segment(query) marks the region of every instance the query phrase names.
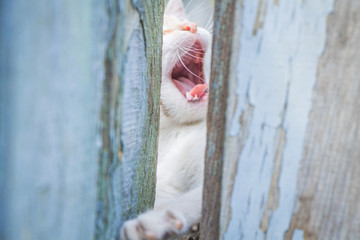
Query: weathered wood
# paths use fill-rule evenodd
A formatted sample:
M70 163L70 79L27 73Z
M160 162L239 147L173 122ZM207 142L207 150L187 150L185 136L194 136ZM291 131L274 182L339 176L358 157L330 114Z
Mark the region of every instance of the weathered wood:
M289 225L296 197L296 181L302 153L305 131L308 121L308 115L311 108L311 94L315 82L318 59L325 46L326 26L326 19L331 10L333 5L332 1L313 1L309 2L291 1L282 2L262 1L243 1L242 26L240 38L240 48L234 51L239 51L239 59L233 69L237 71L236 79L232 79L236 84L231 95L238 96L229 99L227 137L225 147L229 161L225 160L225 172L224 189L232 189L224 193L223 199L230 198L230 204L222 207L222 232L224 239L282 239ZM243 147L241 151L234 151L234 142Z
M222 185L210 182L216 200L209 202L204 199L205 209L213 207L212 218L215 228L220 224L219 239L360 239L360 213L359 209L360 197L360 155L358 145L360 134L359 97L360 91L360 53L357 45L360 40L358 16L360 12L359 2L350 0L344 1L289 1L245 0L235 3L233 36L227 100L225 134L225 143L218 142L216 148L224 150L222 180ZM216 58L216 44L224 40L217 39L214 32L214 56L212 60L212 69L229 58ZM221 188L221 213L219 219L215 203L219 204L217 192ZM222 133L212 127L210 118L209 136ZM210 225L201 226L202 232L212 231ZM210 137L208 141L215 143Z
M360 36L360 1L336 1L333 13L328 17L327 38L325 50L319 60L317 71L317 79L312 96L312 106L305 138L300 170L297 181L297 198L290 225L284 239L292 239L296 231L302 231L305 239L335 239L360 239L360 110L360 52L359 48Z
M56 2L15 0L11 1L1 1L0 42L0 79L1 84L0 121L0 156L1 160L0 193L0 239L116 239L123 221L153 205L155 192L157 135L159 111L158 107L161 77L161 56L163 1L153 1L69 1L65 3Z
M223 151L225 120L225 113L227 104L228 80L229 66L231 54L231 45L232 33L234 0L218 0L215 6L215 21L213 38L212 57L209 107L207 118L207 143L205 155L204 181L203 196L202 218L200 232L200 238L210 240L219 238L219 223L221 192L221 186L223 162Z
M157 138L159 111L158 105L160 92L161 72L162 23L163 5L162 1L134 1L134 6L128 1L114 1L108 6L110 38L107 45L105 66L106 76L103 86L103 94L101 119L102 147L100 154L100 163L98 183L97 226L96 237L103 239L112 239L118 236L122 222L153 206L155 195L157 144Z
M16 0L12 1L2 1L0 31L1 47L0 62L1 68L0 85L5 87L1 100L6 97L6 104L1 105L1 115L6 117L2 120L0 132L2 136L1 161L5 162L5 179L0 183L4 188L1 216L5 225L2 230L4 239L92 239L94 231L97 163L96 130L99 103L97 87L101 80L98 76L103 75L101 42L93 43L94 33L101 34L103 29L98 25L92 26L92 7L88 1L69 1L65 4L51 1L31 1Z

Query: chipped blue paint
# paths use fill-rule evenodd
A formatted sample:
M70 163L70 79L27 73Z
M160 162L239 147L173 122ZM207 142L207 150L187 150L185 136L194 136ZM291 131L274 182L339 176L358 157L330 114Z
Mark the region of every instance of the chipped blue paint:
M254 110L251 123L248 130L249 134L244 147L238 160L238 166L232 194L231 207L231 217L228 228L224 230L224 239L282 239L289 225L296 197L296 179L302 152L304 136L308 120L308 115L311 108L311 95L316 78L318 58L323 51L326 41L326 18L333 8L334 0L299 1L301 0L279 1L278 5L274 5L272 1L267 1L266 14L263 27L258 29L254 37L253 32L259 1L245 0L243 6L242 28L239 57L237 67L237 76L238 88L234 90L230 89L230 94L236 94L238 98L237 108L228 128L227 137L237 136L242 131L239 119L249 103L254 106ZM266 234L261 230L260 225L265 209L270 186L277 143L276 134L279 129L284 129L286 138L278 186L280 190L278 207L272 215ZM301 239L297 232L296 239Z
M1 105L1 113L6 115L8 120L1 124L0 135L3 128L8 129L5 134L7 154L4 158L1 152L0 161L6 162L6 179L0 184L5 184L6 203L6 228L0 230L2 239L92 239L94 229L96 193L97 159L98 149L96 145L100 87L103 74L103 62L104 42L99 39L103 35L105 30L99 22L92 22L92 14L96 14L100 21L108 14L102 8L102 3L94 3L87 1L67 1L65 5L60 1L35 1L14 0L1 2L0 48L6 47L6 55L0 54L2 68L6 62L7 74L0 74L0 83L6 82L9 105Z
M0 239L117 239L122 221L153 204L155 189L154 163L156 154L157 124L161 61L162 1L138 1L145 9L143 22L139 24L139 16L130 1L64 1L36 1L15 0L0 2L0 91ZM119 88L126 92L121 96ZM153 6L149 12L149 5Z
M304 238L303 234L304 236L304 234L303 230L295 229L294 232L293 236L291 240L303 240Z

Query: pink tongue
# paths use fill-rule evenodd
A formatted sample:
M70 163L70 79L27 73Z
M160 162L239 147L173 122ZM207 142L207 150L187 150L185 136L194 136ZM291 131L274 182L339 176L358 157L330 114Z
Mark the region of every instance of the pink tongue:
M195 85L193 89L190 92L190 93L194 98L196 94L198 97L202 97L205 93L208 87L208 84L206 83L204 84L199 84Z

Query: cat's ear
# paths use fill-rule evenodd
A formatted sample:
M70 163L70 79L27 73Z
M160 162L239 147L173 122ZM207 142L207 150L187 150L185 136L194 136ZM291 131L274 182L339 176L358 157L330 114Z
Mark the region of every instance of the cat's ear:
M186 20L186 16L184 7L182 1L183 0L169 0L166 7L165 11L165 15L170 15L175 17L179 19L180 20Z

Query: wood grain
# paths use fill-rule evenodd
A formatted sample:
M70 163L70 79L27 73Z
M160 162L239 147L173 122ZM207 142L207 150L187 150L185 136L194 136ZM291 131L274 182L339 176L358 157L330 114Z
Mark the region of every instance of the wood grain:
M324 52L320 58L318 66L318 75L312 98L313 105L307 130L300 170L297 183L298 195L290 227L284 239L291 239L295 229L303 230L304 239L312 240L317 239L342 239L347 240L360 239L360 150L359 146L360 138L360 52L359 48L360 36L360 2L348 0L336 2L334 12L328 17L327 44Z
M99 20L105 16L101 13L102 4L98 3L92 6L89 1L69 1L65 4L55 1L39 1L31 2L21 0L1 1L0 16L0 66L0 84L6 94L6 103L0 105L2 118L0 127L1 143L0 161L5 163L5 179L0 184L5 185L1 197L1 221L6 225L0 230L2 234L1 239L93 239L95 217L97 161L98 157L96 141L99 111L98 84L102 81L98 76L103 75L103 55L102 40L94 41L94 34L100 35L105 34L101 26L92 22L92 13L98 13ZM7 155L2 154L5 146Z
M313 106L312 98L313 90L318 78L319 59L327 45L328 16L333 12L334 0L322 1L255 1L245 0L235 5L235 20L238 25L234 24L231 65L229 74L224 151L220 224L220 239L283 239L288 232L297 200L298 188L298 174L301 169L308 124L312 121L310 113ZM291 234L291 239L301 239L306 236L304 230L296 228Z
M132 1L128 0L114 1L42 1L30 2L23 0L0 1L0 81L1 85L0 118L0 195L0 239L116 239L123 221L153 206L155 191L157 143L161 73L161 58L163 1Z
M200 232L201 239L219 239L219 224L221 193L221 187L223 159L223 150L225 126L225 121L226 103L228 88L228 77L231 54L233 15L234 0L218 0L215 5L215 20L213 40L211 74L209 109L207 119L207 144L206 148L203 197L202 218Z
M162 16L163 12L163 1L109 1L108 9L110 37L107 44L105 64L106 75L103 84L103 94L101 119L102 147L99 160L98 199L96 239L113 239L118 237L119 230L123 222L152 207L154 203L155 195L157 145L159 110L159 100L161 77Z

